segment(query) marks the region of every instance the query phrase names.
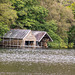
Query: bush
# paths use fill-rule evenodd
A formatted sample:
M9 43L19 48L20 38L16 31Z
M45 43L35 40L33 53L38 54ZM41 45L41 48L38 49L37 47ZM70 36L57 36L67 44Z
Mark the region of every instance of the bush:
M48 47L51 48L68 48L66 43L65 43L63 39L61 39L59 35L58 35L54 32L51 30L50 29L48 33L53 40L53 42L48 42Z
M51 48L68 48L66 44L63 42L59 43L53 42L48 42L48 47Z
M50 48L60 48L58 43L53 43L55 42L50 43L49 41L48 46Z
M74 47L74 43L69 43L68 46L68 48L73 48Z

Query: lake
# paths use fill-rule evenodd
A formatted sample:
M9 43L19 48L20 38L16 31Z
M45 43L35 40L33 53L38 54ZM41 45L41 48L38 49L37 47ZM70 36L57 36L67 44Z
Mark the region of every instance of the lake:
M67 50L61 49L62 50L56 49L35 49L37 50L33 49L34 50L30 49L0 49L0 75L75 75L75 50L73 49L67 49L69 50L65 49Z

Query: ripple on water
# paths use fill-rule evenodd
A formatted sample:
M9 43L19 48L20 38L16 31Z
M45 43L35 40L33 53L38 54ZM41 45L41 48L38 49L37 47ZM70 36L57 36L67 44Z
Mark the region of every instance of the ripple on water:
M49 63L75 63L75 50L29 50L25 49L27 50L18 49L20 50L16 49L11 49L7 50L3 50L5 51L1 50L0 53L0 63L1 61L6 62L7 61L8 62L15 61L19 62L17 61L22 62L42 62L46 63L44 62Z

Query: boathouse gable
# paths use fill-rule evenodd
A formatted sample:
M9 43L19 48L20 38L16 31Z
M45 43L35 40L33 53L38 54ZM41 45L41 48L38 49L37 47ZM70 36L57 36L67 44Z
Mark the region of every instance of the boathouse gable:
M30 33L24 38L23 39L23 44L27 46L27 45L36 46L36 39L34 35L33 36L32 32L28 32Z

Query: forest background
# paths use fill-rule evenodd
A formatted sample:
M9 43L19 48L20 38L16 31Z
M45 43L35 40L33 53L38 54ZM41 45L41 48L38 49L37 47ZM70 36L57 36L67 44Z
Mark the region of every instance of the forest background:
M16 28L22 29L26 29L37 30L44 31L48 32L48 33L51 37L53 40L53 42L49 42L48 45L51 48L75 48L75 0L0 0L0 36L3 36L8 30L13 29L18 29Z

